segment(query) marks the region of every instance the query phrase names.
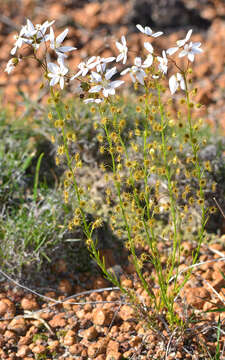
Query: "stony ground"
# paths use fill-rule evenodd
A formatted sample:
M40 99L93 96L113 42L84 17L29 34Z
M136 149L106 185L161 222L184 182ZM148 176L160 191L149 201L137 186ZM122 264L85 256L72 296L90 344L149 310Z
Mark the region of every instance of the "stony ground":
M116 254L109 251L103 252L109 265L120 277L123 285L128 289L135 289L139 303L138 309L131 307L127 299L122 297L117 288L111 288L109 283L99 274L91 272L81 273L74 273L70 266L64 261L59 259L53 266L49 278L49 286L44 288L37 284L34 289L26 290L14 282L10 281L3 281L0 285L0 359L26 360L35 359L96 359L100 360L133 359L211 359L217 346L217 327L219 314L203 312L218 306L224 306L225 298L225 282L219 270L225 271L225 260L224 235L215 244L202 247L198 263L189 282L185 285L176 301L175 308L177 312L184 321L185 326L181 331L176 326L173 331L168 328L164 315L155 318L153 323L152 312L147 295L141 288L131 263L122 267L116 260ZM187 264L191 259L191 254L194 245L186 242L182 244L186 255L181 257L180 271L184 270ZM223 330L220 338L221 350L221 355L220 359L224 359L223 347L225 338ZM146 267L145 278L150 280L153 269ZM225 312L219 315L224 330ZM161 243L161 252L166 251L169 244ZM152 320L146 323L147 316ZM153 289L157 292L157 286Z
M163 315L154 320L154 330L150 326L153 320L144 322L147 317L152 320L152 311L146 294L141 289L132 265L122 261L118 262L116 251L104 249L104 255L108 264L121 278L123 285L129 289L135 289L139 300L139 308L135 310L117 289L113 289L98 271L81 273L74 272L70 264L60 259L52 266L46 278L49 282L43 286L40 282L25 289L2 274L0 288L0 359L14 360L49 359L96 359L100 360L135 359L212 359L215 353L217 342L217 330L218 314L202 312L225 304L225 282L219 270L225 272L225 235L217 235L213 245L202 246L198 262L189 281L182 290L175 306L177 312L186 324L182 330L170 330ZM84 58L91 55L107 56L115 53L115 39L119 39L122 34L126 34L131 50L138 54L143 42L141 35L136 31L135 23L152 26L157 30L164 30L167 36L157 41L159 50L181 38L190 27L194 29L193 40L203 42L204 53L195 64L194 71L198 88L198 100L205 105L204 118L214 126L221 124L225 128L225 5L223 0L199 1L160 0L156 1L115 0L95 1L68 0L60 2L23 0L16 2L9 0L1 3L0 27L1 65L3 70L13 43L12 33L19 29L27 17L36 22L43 22L49 13L48 20L55 19L59 33L65 26L70 28L68 44L72 44L80 50L68 59L72 70ZM39 68L31 69L22 65L10 78L1 70L0 75L0 85L4 93L3 101L10 103L21 100L17 92L18 88L36 98L39 87ZM194 245L187 242L183 244L185 251L181 259L180 272L189 264ZM225 358L223 347L225 343L224 328L225 312L220 315L222 323L221 344L221 360ZM145 275L149 279L154 269L146 266ZM170 244L161 243L161 250L166 252ZM225 228L221 225L221 233Z

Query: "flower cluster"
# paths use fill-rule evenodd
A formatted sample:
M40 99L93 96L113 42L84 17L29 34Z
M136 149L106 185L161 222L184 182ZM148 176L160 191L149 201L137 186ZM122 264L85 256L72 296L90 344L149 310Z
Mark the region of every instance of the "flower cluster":
M39 62L36 53L41 44L45 43L46 49L51 48L55 53L57 57L57 64L50 62L43 63L50 86L54 86L58 84L62 90L65 85L65 78L69 81L78 80L83 84L88 85L84 88L90 95L84 100L86 103L93 102L100 103L106 98L115 94L115 89L123 84L124 80L117 80L111 81L112 77L117 74L117 66L107 69L107 65L115 60L116 63L121 62L125 66L128 56L128 49L125 36L121 36L121 42L116 41L116 46L119 52L117 58L113 57L103 58L99 56L93 56L78 65L78 70L75 75L68 75L69 69L66 67L64 62L67 57L67 53L76 49L75 47L65 46L62 44L68 33L68 29L66 29L59 35L56 38L52 26L54 21L49 22L47 21L42 24L33 25L31 21L27 18L27 23L22 28L19 34L15 37L16 41L10 54L15 55L24 43L32 47L36 58ZM202 53L201 42L191 42L190 40L193 30L189 30L185 38L177 41L176 46L162 51L162 56L155 54L153 46L150 42L144 42L144 47L147 52L147 57L143 60L138 55L134 60L134 64L122 70L120 76L129 73L133 82L137 82L144 86L149 73L152 78L156 80L160 76L166 75L168 71L168 64L170 57L179 51L179 57L187 57L189 61L193 62L196 54ZM180 71L169 78L169 87L172 95L177 91L179 87L184 91L186 88L184 72ZM164 32L158 32L154 33L150 27L137 24L137 29L146 36L154 38L161 36ZM21 57L17 56L8 61L5 71L11 73L17 64L21 61ZM145 71L152 67L156 62L158 71ZM46 32L49 28L49 33Z

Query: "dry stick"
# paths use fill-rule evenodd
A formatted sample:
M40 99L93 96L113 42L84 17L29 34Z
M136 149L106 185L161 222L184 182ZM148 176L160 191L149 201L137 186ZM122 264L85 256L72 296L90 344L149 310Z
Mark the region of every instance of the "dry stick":
M220 211L224 218L225 218L225 215L223 211L216 198L214 196L213 199L215 202Z
M9 277L5 272L0 269L0 273L4 276L10 281L12 282L19 287L20 287L46 300L53 302L53 304L50 304L49 307L50 307L54 306L58 304L62 304L68 300L71 299L85 295L88 295L92 293L99 293L105 291L112 291L117 290L115 291L121 290L117 287L110 287L98 289L95 289L78 293L70 296L62 300L56 300L47 296L43 295L39 293L34 290L30 289L23 285L22 285L15 280ZM90 303L94 303L92 304L101 303L115 303L115 301L100 301L96 302L87 302ZM87 303L85 302L82 302L78 303L73 303L76 304L84 305ZM121 303L121 301L118 301L118 303ZM40 310L38 311L44 311L42 310L44 309Z
M204 264L208 263L221 261L225 260L225 259L224 255L223 257L215 259L205 261L194 264L187 267L179 272L178 275L179 276L183 273L187 271L192 268L198 267ZM174 280L175 276L174 276L170 278L169 283L170 283Z
M170 345L175 334L178 328L175 328L170 337L166 348L165 360L166 360L169 354L169 351Z
M0 22L1 22L10 27L14 29L15 30L19 31L20 30L20 26L16 25L11 19L4 15L0 15Z

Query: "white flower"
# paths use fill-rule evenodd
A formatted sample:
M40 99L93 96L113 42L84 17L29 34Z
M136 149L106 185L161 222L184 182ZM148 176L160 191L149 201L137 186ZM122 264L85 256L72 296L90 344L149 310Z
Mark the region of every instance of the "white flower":
M13 71L16 66L16 65L22 60L18 58L13 58L9 60L6 66L5 71L6 72L9 74Z
M58 83L60 84L60 88L63 89L64 87L64 77L68 71L68 68L66 68L63 62L63 58L61 57L59 57L57 61L58 61L59 66L53 63L49 63L47 64L48 68L51 71L48 73L48 77L52 78L50 82L50 86L53 86L57 84Z
M152 55L154 51L153 47L149 42L145 42L144 45L145 48L149 53L147 57L148 61L152 63L151 64L150 66L152 65L153 61L153 55Z
M85 104L90 103L95 103L99 104L104 101L102 100L104 99L100 99L88 98L89 99L85 99L84 102Z
M122 61L123 64L125 64L127 60L127 55L128 49L126 44L126 40L125 36L122 36L121 39L121 44L120 42L116 42L116 46L118 49L120 53L117 57L116 60L116 62Z
M49 40L49 35L45 35L46 32L48 28L49 27L54 23L54 19L52 22L45 21L43 24L39 24L33 25L33 23L28 19L27 18L27 23L26 25L22 27L21 31L20 36L22 35L23 37L23 41L28 44L30 44L36 49L38 49L41 43Z
M75 47L67 46L61 46L61 45L68 33L68 29L66 29L60 34L55 39L55 35L52 26L50 29L49 41L50 39L50 47L56 52L57 56L67 57L68 56L64 53L66 52L76 50L76 48Z
M158 67L160 71L164 74L166 74L168 69L168 60L166 56L166 53L163 49L162 53L162 57L157 56L157 58L159 62L159 63Z
M179 53L179 57L182 57L187 56L190 61L193 62L194 60L195 55L204 51L201 49L200 48L201 44L200 42L196 42L194 43L190 42L190 43L185 45L183 50Z
M175 47L170 48L165 52L169 55L172 55L180 49L178 48L185 46L185 44L189 41L192 34L192 29L190 29L187 34L185 38L180 40L176 41L177 46Z
M25 33L25 27L23 26L19 34L20 35L14 35L14 39L16 40L14 44L14 46L10 53L12 54L10 55L15 55L15 54L17 50L17 48L21 48L21 47L26 41L27 40L23 37Z
M81 75L82 76L86 76L90 69L94 68L95 66L95 62L92 62L97 58L94 56L92 57L85 62L87 63L83 62L82 62L78 64L78 68L81 69L69 80L72 80L76 78Z
M189 41L192 34L192 29L190 29L187 34L185 38L177 41L176 44L177 42L178 47L182 47Z
M106 64L111 62L115 60L115 57L101 58L103 57L97 56L95 62L94 61L96 68L97 72L103 73L104 71L105 73L106 68Z
M157 37L161 36L163 33L164 32L159 32L153 33L152 29L151 28L147 26L144 28L142 25L138 24L136 26L138 29L140 31L146 35L151 36L156 38Z
M172 75L169 80L169 87L172 95L176 92L179 87L179 85L182 90L186 90L185 82L183 76L179 73L175 74L177 75Z
M132 81L136 83L136 79L140 84L144 85L144 79L147 75L144 69L149 67L152 65L152 61L151 57L148 56L142 65L142 61L140 57L136 57L134 61L134 66L130 67L126 69L121 72L121 75L124 75L128 73L129 71Z
M98 93L101 91L106 98L110 95L114 95L115 93L115 89L124 83L124 81L119 80L110 82L110 80L115 73L117 72L116 67L113 67L113 68L109 70L104 74L100 75L99 73L93 71L91 74L91 82L98 85L93 86L89 91L91 93Z

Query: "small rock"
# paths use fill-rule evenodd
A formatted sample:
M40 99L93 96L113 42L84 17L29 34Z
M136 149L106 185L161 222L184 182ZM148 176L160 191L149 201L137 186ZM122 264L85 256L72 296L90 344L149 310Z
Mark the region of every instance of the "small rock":
M7 298L4 298L0 300L0 316L6 318L4 319L10 318L15 316L15 314L16 310L14 305L12 301Z
M85 330L83 330L79 332L79 336L84 338L88 340L92 340L96 339L96 338L98 334L98 333L94 326L91 326L91 327Z
M139 343L140 345L141 339L141 337L137 336L136 336L130 340L130 344L132 347L136 347Z
M58 290L62 293L70 294L72 290L72 286L69 280L65 279L61 280L58 286Z
M202 287L198 287L200 288L189 288L187 292L185 293L187 302L192 306L198 309L202 309L203 306L206 301L209 300L210 296L209 291L206 289Z
M135 329L136 324L135 323L130 321L128 322L129 321L124 321L122 325L121 324L120 329L122 332L126 332L126 333Z
M118 352L119 348L119 343L117 341L111 340L108 342L106 353L108 353L106 354L114 352Z
M18 335L22 335L26 332L27 328L27 326L24 318L20 317L16 318L15 318L9 323L8 328L8 329L13 331L17 333Z
M120 310L119 312L119 316L120 316L122 320L126 321L130 319L133 319L135 316L135 312L133 308L127 305L123 305Z
M126 288L133 288L133 283L131 279L128 279L126 278L121 281L121 285Z
M53 328L60 327L64 327L66 326L66 322L64 318L65 314L63 313L58 313L60 314L56 314L52 319L52 320L49 321L50 326Z
M26 297L24 297L21 301L21 307L25 310L26 310L30 311L39 309L38 303L37 302L34 298L30 298L30 299Z
M23 358L28 354L30 350L28 346L26 345L22 345L18 350L16 354L17 357Z
M122 356L120 352L111 352L107 354L106 360L120 360Z
M69 330L69 332L68 330L63 340L63 342L66 346L70 346L74 344L75 340L75 332L73 330Z
M34 346L32 350L33 353L38 354L44 353L46 351L46 347L43 345L39 344L39 345Z
M52 352L56 351L59 345L59 341L57 340L53 340L52 342L52 340L48 342L48 348L50 352Z
M103 309L96 308L95 310L94 308L92 315L93 313L93 323L96 325L105 326L110 324L113 318L113 314L114 315L112 311L103 310Z
M80 344L74 344L69 347L69 352L73 355L80 355L83 350L83 346Z

